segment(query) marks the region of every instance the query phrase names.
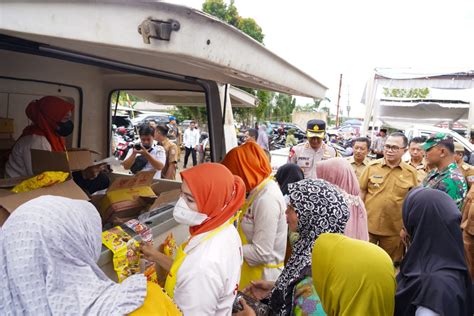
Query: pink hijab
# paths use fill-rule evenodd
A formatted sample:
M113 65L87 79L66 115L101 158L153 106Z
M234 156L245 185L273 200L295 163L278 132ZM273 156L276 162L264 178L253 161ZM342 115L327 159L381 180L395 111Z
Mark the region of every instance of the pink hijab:
M369 237L368 232L367 215L364 203L360 197L360 190L358 181L354 171L350 163L345 158L334 158L327 160L318 162L316 168L317 178L325 180L339 187L344 195L350 211L350 216L345 229L345 235L352 238L362 240L368 241Z

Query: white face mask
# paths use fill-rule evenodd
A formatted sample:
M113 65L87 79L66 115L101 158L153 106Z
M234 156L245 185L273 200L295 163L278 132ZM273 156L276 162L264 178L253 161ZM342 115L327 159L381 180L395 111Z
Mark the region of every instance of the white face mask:
M175 206L173 212L173 216L176 221L181 224L191 226L196 226L202 224L209 217L206 215L190 209L184 199L180 197Z

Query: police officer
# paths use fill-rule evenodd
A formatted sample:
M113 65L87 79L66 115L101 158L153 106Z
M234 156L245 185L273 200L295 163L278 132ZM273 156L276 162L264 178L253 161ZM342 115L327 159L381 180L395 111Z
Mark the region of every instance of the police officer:
M463 145L457 142L454 143L455 147L455 161L458 166L459 169L462 173L467 183L468 187L471 187L472 183L474 183L474 167L464 162L464 156L465 150Z
M307 122L307 129L306 131L308 140L306 142L293 147L290 151L288 163L294 163L301 167L304 173L305 178L316 178L316 162L332 158L336 156L336 152L334 148L324 143L323 139L325 138L326 128L326 123L322 120L315 119Z

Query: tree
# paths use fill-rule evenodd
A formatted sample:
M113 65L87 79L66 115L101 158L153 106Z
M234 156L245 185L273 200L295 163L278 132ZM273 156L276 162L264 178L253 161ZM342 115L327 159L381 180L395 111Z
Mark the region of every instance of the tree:
M319 110L324 101L330 102L331 101L330 99L325 97L326 98L320 99L313 99L313 103L309 103L305 105L301 106L301 105L296 106L295 111L300 112L314 112ZM320 109L323 110L323 108L328 109L327 107L324 107Z
M257 41L263 44L264 35L262 30L260 26L258 25L254 19L250 18L242 18L239 20L238 27L239 29Z
M240 16L233 0L230 1L229 6L222 0L205 0L202 6L202 10L207 13L212 15L233 26L245 33L259 42L263 44L264 35L261 27L257 24L255 20L251 18L244 18Z
M263 44L264 35L262 29L253 18L244 18L240 16L233 0L228 5L222 0L205 0L202 6L203 11L218 18L227 23L237 28L259 42ZM269 107L270 102L273 98L273 93L262 90L255 90L250 88L238 87L259 98L259 104L256 109L242 108L233 108L233 114L238 121L244 122L249 126L252 115L256 115L257 122L262 119Z
M224 2L223 0L207 0L203 3L202 8L203 12L209 13L210 14L224 21L227 21L227 6Z
M387 88L383 88L383 93L385 97L406 98L419 98L423 99L427 97L428 96L430 91L429 88L419 88L401 89L395 88L391 89Z

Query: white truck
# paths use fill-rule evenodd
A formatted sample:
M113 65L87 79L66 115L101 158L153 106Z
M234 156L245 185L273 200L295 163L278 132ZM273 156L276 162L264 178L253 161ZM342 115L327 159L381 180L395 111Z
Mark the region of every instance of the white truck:
M117 91L190 91L201 93L205 97L212 161L219 162L228 151L237 144L228 87L232 85L262 89L315 98L323 98L327 88L314 79L271 52L260 44L238 30L215 18L194 9L162 2L136 1L95 1L91 2L67 1L4 1L0 2L0 117L13 118L15 122L15 138L19 137L24 127L28 125L25 109L29 102L46 95L55 95L66 99L75 104L73 119L76 127L72 136L67 139L67 147L86 148L102 153L100 159L111 155L111 116L112 92ZM168 232L173 231L178 243L188 236L186 228L177 224L172 217L173 206L169 204L149 219L156 242L160 242ZM99 263L110 277L115 278L111 265L111 253L104 248Z

